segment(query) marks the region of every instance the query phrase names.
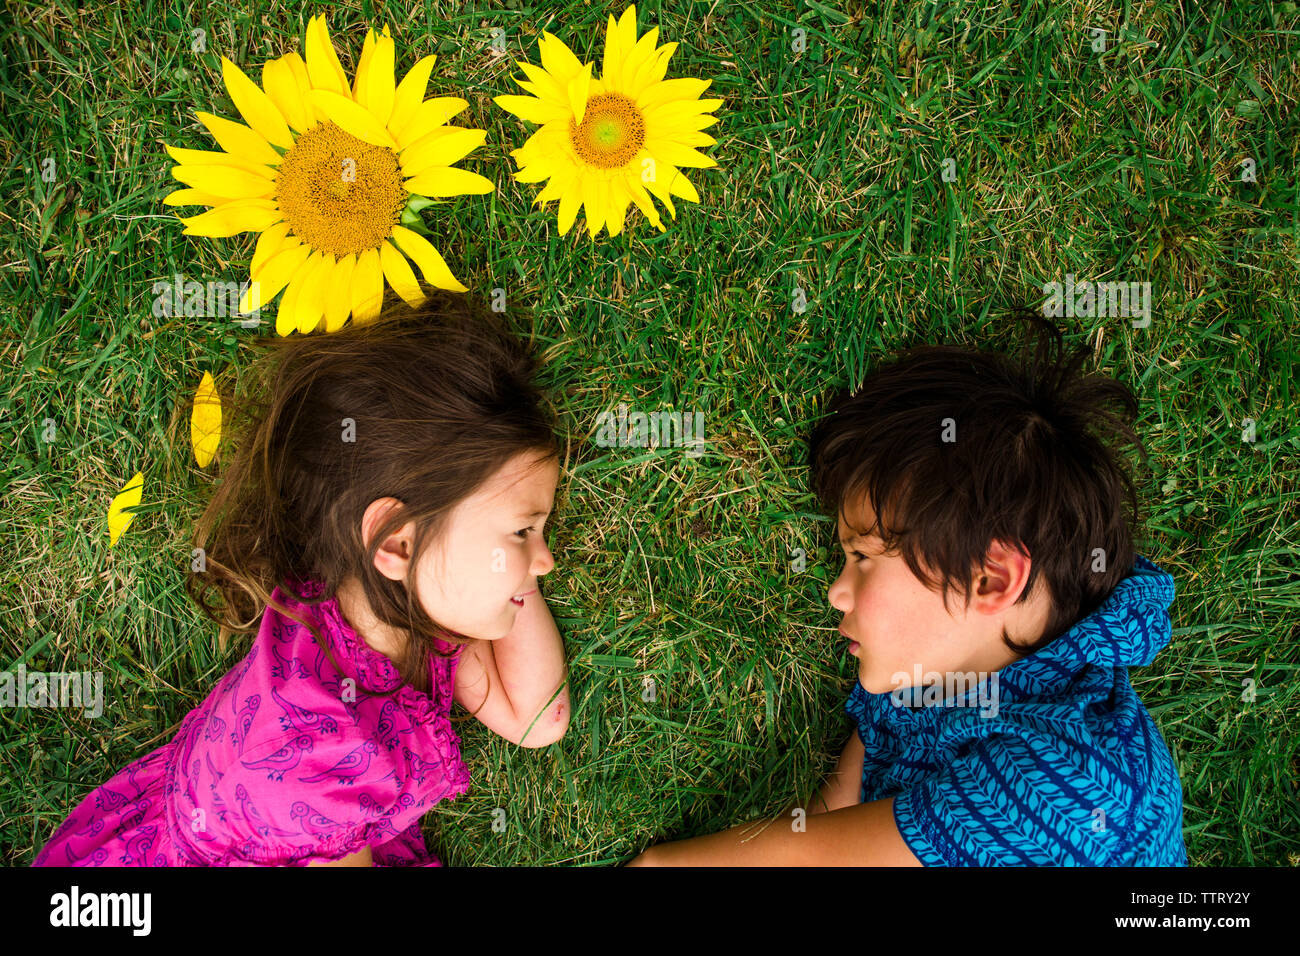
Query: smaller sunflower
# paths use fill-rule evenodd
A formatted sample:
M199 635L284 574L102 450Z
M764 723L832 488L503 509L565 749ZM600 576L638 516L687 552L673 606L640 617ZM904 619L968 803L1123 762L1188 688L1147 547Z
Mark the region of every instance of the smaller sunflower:
M710 112L722 104L722 99L698 99L712 81L692 78L664 79L676 42L657 47L658 27L637 39L635 6L630 6L617 22L608 16L601 77L592 77L592 62L581 62L562 41L546 31L539 42L542 67L516 60L528 79L514 81L530 95L501 95L493 99L503 109L541 127L521 147L510 152L521 168L513 176L518 182L548 182L534 200L534 205L557 199L559 234L566 235L582 207L592 239L604 226L612 237L623 231L628 203L634 203L662 233L665 228L650 197L658 198L675 220L673 196L699 203L697 190L680 168L713 168L717 161L695 149L717 141L701 131L718 121Z

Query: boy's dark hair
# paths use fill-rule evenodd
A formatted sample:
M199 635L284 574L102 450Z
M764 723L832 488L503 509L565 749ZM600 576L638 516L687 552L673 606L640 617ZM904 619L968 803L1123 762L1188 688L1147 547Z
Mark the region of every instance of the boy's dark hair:
M946 608L949 589L960 591L968 604L973 582L993 540L1020 548L1032 558L1029 579L1017 603L1027 600L1039 579L1046 585L1052 607L1044 633L1034 643L1016 646L1004 629L1003 642L1021 656L1040 650L1096 609L1133 567L1138 505L1130 473L1119 449L1133 444L1146 462L1148 454L1131 426L1139 405L1126 385L1100 374L1079 374L1088 347L1067 354L1061 331L1040 316L1026 311L1016 314L1037 329L1037 347L1016 357L949 346L915 347L868 374L858 391L833 394L826 417L815 426L809 441L810 482L824 507L843 517L846 502L869 500L877 523L854 531L879 534L890 554L900 550L911 572L932 589L941 584ZM1098 548L1104 557L1105 571L1094 571Z
M194 526L193 547L206 550L206 572L186 575L186 589L201 610L219 625L222 645L230 632L255 631L277 585L301 604L315 604L333 597L345 578L357 579L377 619L410 635L397 665L404 682L427 694L434 636L458 644L466 641L430 619L417 599L416 560L405 582L391 581L372 562L381 542L408 522L415 523L414 555L419 555L444 531L451 511L517 453L535 452L538 461L558 456L554 417L531 380L537 365L523 344L476 297L430 289L427 301L416 310L389 296L378 319L333 332L253 340L262 354L251 366L254 385L246 402L234 404L234 421L222 435L222 451L232 448L210 502ZM362 517L371 501L390 496L401 501L375 529L368 549L361 540ZM295 586L310 580L324 582L322 594L300 595ZM303 621L330 659L329 645L311 624ZM206 599L214 590L221 599L215 608ZM353 421L353 441L346 438L348 419Z

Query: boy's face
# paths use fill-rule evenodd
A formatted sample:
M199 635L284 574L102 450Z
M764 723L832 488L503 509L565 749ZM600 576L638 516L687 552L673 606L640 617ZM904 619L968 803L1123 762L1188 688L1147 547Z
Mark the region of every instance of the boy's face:
M944 676L954 672L990 673L1018 659L1000 640L1004 622L1015 640L1021 614L1009 608L1023 585L1005 597L995 592L1001 583L1001 564L990 569L991 590L981 588L977 574L970 607L963 609L961 593L951 594L946 609L940 592L927 589L908 567L902 554L884 555L880 537L860 538L842 516L838 523L838 535L846 553L846 565L829 589L829 603L843 614L838 638L851 655L858 658L858 681L867 693L884 693L917 684L915 672L918 664L923 684L928 671ZM875 517L868 505L860 505L856 511L846 508L852 527L871 528ZM1042 609L1033 602L1020 607L1037 615ZM1014 582L1017 574L1013 568L1008 579Z

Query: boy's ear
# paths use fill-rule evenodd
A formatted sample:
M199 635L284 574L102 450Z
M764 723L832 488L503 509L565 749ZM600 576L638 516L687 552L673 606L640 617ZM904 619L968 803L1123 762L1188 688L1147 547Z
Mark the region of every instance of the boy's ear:
M973 583L972 602L978 604L984 612L995 613L1011 607L1019 599L1027 584L1031 568L1031 558L1019 548L995 539L990 545L984 564Z

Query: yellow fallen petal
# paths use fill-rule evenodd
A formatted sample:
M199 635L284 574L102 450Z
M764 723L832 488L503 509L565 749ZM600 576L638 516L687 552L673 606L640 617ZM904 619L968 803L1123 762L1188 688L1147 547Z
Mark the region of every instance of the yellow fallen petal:
M246 313L256 311L269 302L282 290L305 263L312 251L306 244L300 244L282 249L269 257L260 267L251 270L252 282L239 302L239 312Z
M327 90L344 96L349 92L346 76L334 50L324 14L320 14L309 21L306 36L306 65L312 88Z
M407 180L404 185L409 192L417 195L436 198L472 194L485 194L493 191L495 187L492 182L481 175L454 167L430 167L420 174Z
M284 117L291 128L301 133L315 126L317 121L313 109L306 99L304 88L300 86L297 74L289 60L298 54L289 54L267 62L264 66L262 81L268 95Z
M250 127L272 144L287 149L293 146L293 137L283 117L267 94L242 72L239 67L227 58L221 56L223 79L234 104Z
M426 91L429 77L437 56L430 55L419 60L395 89L393 105L387 124L390 133L401 143L404 138L402 134L404 129L414 118Z
M191 418L191 441L197 463L200 468L206 468L211 461L219 445L222 419L220 397L210 373L205 371L194 397Z
M143 482L142 472L137 472L121 491L113 498L110 504L107 519L110 536L110 548L114 545L120 536L130 524L135 513L123 510L139 506L142 500Z
M350 305L354 323L363 324L370 322L379 315L382 306L384 290L384 279L378 249L371 248L364 251L359 256L354 270L351 289Z
M399 145L372 113L364 107L343 95L314 88L310 94L311 101L325 111L331 120L346 132L372 145L397 149Z
M468 288L455 279L442 256L423 236L407 228L398 225L393 228L393 240L402 252L416 262L428 284L440 289L447 289L459 292L467 292Z
M224 151L245 160L269 166L278 166L282 157L267 141L261 134L245 125L208 113L196 111L195 115L213 136Z
M249 231L259 232L280 221L282 217L274 202L268 199L239 199L222 205L196 216L179 220L187 226L181 234L208 237L226 237Z
M381 267L388 283L410 307L415 308L422 304L426 297L422 291L416 278L405 258L391 243L386 241L381 244L379 251Z
M351 285L357 261L356 254L348 254L337 262L329 280L324 315L326 333L335 332L343 326L350 312L350 301Z
M449 166L461 160L484 143L487 130L455 127L443 127L401 152L399 158L403 175L407 177L416 176L433 166Z
M172 174L175 179L192 187L209 193L228 196L234 199L270 198L275 190L275 182L253 173L232 167L213 165L173 167Z
M417 141L430 133L436 128L468 107L468 101L458 97L438 97L426 100L419 104L412 118L399 130L394 130L399 146L403 148Z

